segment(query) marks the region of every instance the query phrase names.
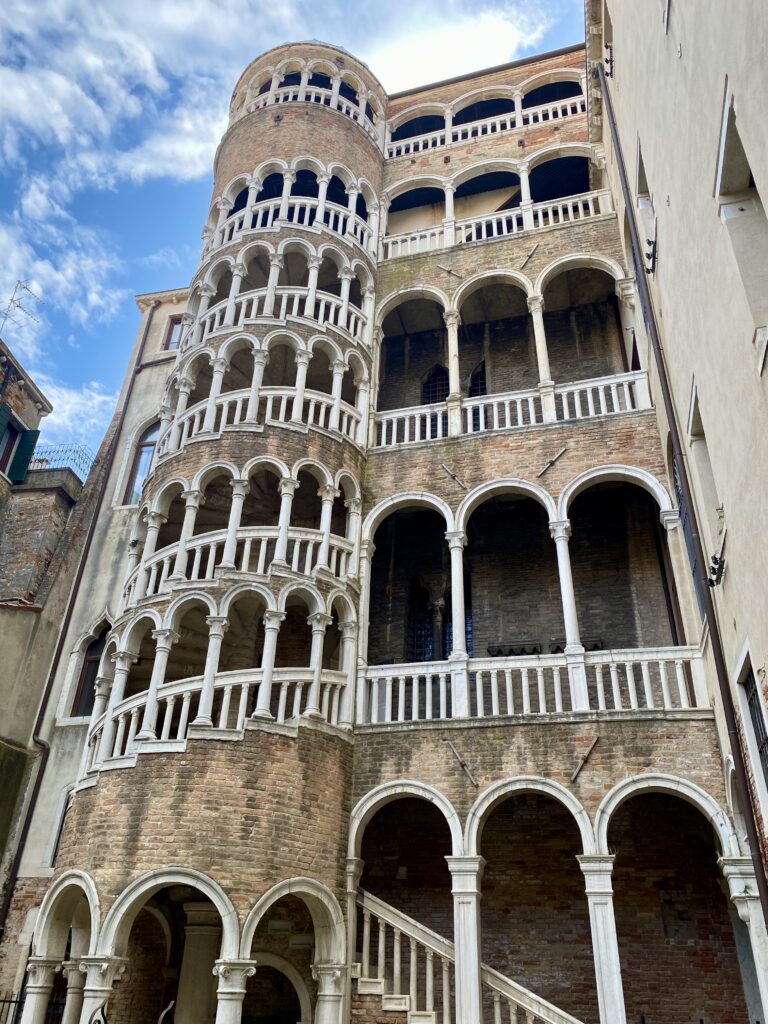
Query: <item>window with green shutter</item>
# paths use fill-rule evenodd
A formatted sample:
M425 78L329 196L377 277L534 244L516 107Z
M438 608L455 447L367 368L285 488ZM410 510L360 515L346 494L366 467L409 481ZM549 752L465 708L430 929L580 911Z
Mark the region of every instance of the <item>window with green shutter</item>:
M22 431L8 470L8 477L12 483L22 483L26 476L28 467L40 433L38 430Z

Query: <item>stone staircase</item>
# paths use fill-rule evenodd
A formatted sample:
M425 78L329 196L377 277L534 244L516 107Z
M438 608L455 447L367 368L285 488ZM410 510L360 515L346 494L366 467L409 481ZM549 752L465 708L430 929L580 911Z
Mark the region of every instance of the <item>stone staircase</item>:
M452 1024L455 959L454 945L446 939L364 890L359 890L357 900L362 916L362 957L357 985L359 1007L370 1006L370 997L377 997L382 1015L393 1024ZM481 973L485 1021L477 1024L583 1024L579 1020L483 963ZM370 1024L383 1020L382 1016L363 1017L359 1010L357 1019ZM406 958L405 971L402 963L404 954Z

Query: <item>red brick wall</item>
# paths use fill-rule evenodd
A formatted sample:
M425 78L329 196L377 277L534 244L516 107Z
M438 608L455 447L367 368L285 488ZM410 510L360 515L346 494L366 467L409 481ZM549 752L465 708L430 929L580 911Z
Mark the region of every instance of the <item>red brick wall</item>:
M166 941L159 923L148 911L141 911L137 916L130 934L127 954L129 962L126 972L116 987L109 1003L108 1012L110 1024L155 1024L172 996L165 1000L165 981L163 968L166 962Z

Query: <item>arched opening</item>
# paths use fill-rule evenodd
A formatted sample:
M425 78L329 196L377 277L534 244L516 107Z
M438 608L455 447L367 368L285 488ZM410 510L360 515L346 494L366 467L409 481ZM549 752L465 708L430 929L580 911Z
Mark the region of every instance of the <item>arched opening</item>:
M555 103L559 101L583 95L580 81L560 81L545 84L532 89L523 96L522 105L524 109Z
M213 473L202 488L202 493L194 523L193 536L226 530L228 524L232 501L231 475L223 471Z
M87 717L91 715L95 701L95 686L99 670L110 629L109 623L104 621L97 627L82 653L82 658L72 701L70 713L72 717Z
M711 826L696 807L674 795L663 793L641 793L629 797L612 816L608 832L609 849L615 852L613 879L615 917L627 1020L663 1021L667 1024L687 1024L691 1020L718 1021L735 1024L762 1018L754 982L754 967L744 927L731 907L716 864L720 851ZM749 985L750 1004L747 1008L739 961L739 946L742 952L742 969ZM649 987L647 970L643 970L639 960L654 963L654 984Z
M234 199L233 204L227 216L228 219L234 216L239 212L246 208L249 190L247 186L240 189Z
M174 483L164 491L158 506L160 513L166 517L166 521L162 523L158 532L156 546L157 552L169 545L176 543L179 539L185 514L186 505L183 492L183 485L179 483Z
M463 392L472 398L473 382L476 396L532 389L537 385L539 377L534 337L525 294L519 287L500 279L475 289L462 303L460 308L459 347L460 371Z
M387 235L403 234L441 225L445 217L445 194L442 188L427 186L412 188L395 197L390 204L387 225Z
M312 630L307 620L315 609L310 607L307 597L299 591L295 591L288 595L285 606L285 618L280 626L275 657L275 667L309 668L310 664Z
M127 698L146 691L149 685L156 652L156 642L151 633L158 627L152 618L144 617L133 625L130 631L126 649L136 657L130 667L125 686L125 697Z
M681 642L665 556L666 540L662 537L657 504L645 490L635 485L621 482L603 482L586 489L573 500L568 512L572 530L569 546L577 610L582 641L587 649L616 649L662 647Z
M469 594L466 618L471 631L473 648L478 657L509 657L549 653L562 647L564 630L555 547L549 532L547 512L536 500L520 494L500 493L490 497L472 512L466 527L467 542L464 554L466 588ZM517 712L522 708L520 693L514 694ZM512 685L517 686L519 681L516 677Z
M210 355L202 354L194 359L187 369L187 376L194 382L186 405L188 410L197 404L206 400L210 392L212 379L212 370L210 362Z
M320 495L318 491L321 484L316 476L307 469L302 469L297 476L299 484L294 493L291 509L291 525L298 528L318 530L320 526L321 510L322 504Z
M265 177L257 194L256 198L256 202L263 202L280 198L282 194L283 182L283 175L278 172L272 172Z
M447 339L442 306L433 300L419 298L404 301L387 314L382 324L384 336L382 344L378 404L379 411L423 404L424 384L431 372L437 367L445 368L448 362Z
M228 626L222 641L218 669L220 673L249 671L260 668L264 641L264 631L263 618L266 606L263 596L256 591L248 590L239 593L227 607L227 620Z
M559 274L546 285L544 293L544 322L552 377L558 384L620 374L627 370L627 366L613 278L604 271L592 268L574 268ZM620 409L624 400L620 395L616 400L610 394L606 399L608 411L616 411L615 403ZM572 394L569 399L569 415L577 415ZM558 395L561 406L565 399Z
M244 259L246 271L245 275L241 282L240 294L266 288L268 282L270 266L269 253L266 249L259 247L248 250Z
M210 613L210 608L204 601L192 600L184 604L175 617L174 629L180 638L171 648L167 663L164 682L168 683L183 679L202 676L205 666L208 643L209 628L206 620ZM172 735L177 734L172 727Z
M441 114L425 114L413 118L403 123L392 132L391 141L396 142L439 131L445 127L445 117Z
M230 351L228 355L228 365L222 380L221 394L246 390L250 388L253 375L254 364L252 347L244 341L235 351Z
M338 175L335 174L330 177L326 196L327 202L343 208L348 208L348 196L346 186L344 182Z
M215 290L214 294L210 301L209 308L212 308L221 302L226 301L230 293L232 281L232 274L231 267L224 265L214 272L213 277L212 286Z
M274 557L281 500L279 485L281 476L275 467L262 465L254 468L248 475L248 484L242 509L235 563L242 571L265 575Z
M492 171L478 174L464 181L456 188L454 195L454 212L457 220L462 220L479 217L516 208L520 205L521 197L519 175L506 171ZM465 237L463 241L473 240Z
M590 163L586 156L570 156L545 161L532 169L529 176L530 187L532 200L536 203L553 201L565 197L583 194L590 190Z
M557 800L543 793L515 793L494 806L484 823L479 850L486 862L482 878L482 961L584 1022L595 1024L599 1020L588 906L577 856L583 852L580 832L571 812ZM492 1019L492 1008L488 1005L485 1019Z
M445 537L445 520L433 509L409 508L392 513L380 524L374 536L375 552L372 560L368 664L382 664L431 661L445 658L448 641L444 627L446 602L449 598L451 582L449 553Z
M306 381L306 389L330 395L332 387L332 363L335 357L334 350L326 348L322 342L318 342L314 346L311 359L308 366Z
M291 388L295 386L297 368L296 363L296 346L288 341L276 340L269 345L269 360L265 367L263 377L263 386L268 387Z
M313 198L317 198L318 194L318 187L317 174L312 170L305 168L297 170L295 178L290 191L291 196Z
M514 100L510 97L498 97L500 98L481 99L474 101L454 114L453 121L454 126L464 125L477 121L500 116L514 111L515 107Z
M290 979L284 972L263 963L263 956L260 950L256 956L258 967L255 975L248 979L241 1017L241 1024L312 1024L303 1017L298 993ZM274 918L274 924L285 924L285 919ZM289 919L287 924L300 924Z
M308 257L306 251L302 248L290 248L283 252L283 265L280 271L278 281L278 286L297 287L306 287L308 280Z

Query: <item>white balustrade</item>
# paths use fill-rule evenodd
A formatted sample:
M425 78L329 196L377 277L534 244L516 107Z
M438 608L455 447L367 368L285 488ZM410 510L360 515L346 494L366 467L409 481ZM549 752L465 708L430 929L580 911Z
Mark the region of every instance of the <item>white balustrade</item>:
M238 528L235 561L236 571L264 576L272 565L279 527L246 526ZM195 582L212 581L222 560L227 531L221 530L191 537L187 544L187 560L186 579ZM147 570L149 574L145 597L151 598L169 590L168 578L174 565L179 544L175 543L162 548L132 572L124 588L126 606L131 605L139 572ZM309 575L316 567L323 534L318 530L290 527L288 533L287 561L294 572ZM351 541L332 534L330 538L328 567L333 576L344 577L350 564L353 546Z
M647 373L643 371L634 371L628 373L559 385L555 389L557 420L572 420L632 411L650 408L650 398L647 381Z
M542 122L586 113L586 100L584 96L576 96L565 100L530 108L523 108L521 124L518 122L514 111L460 125L454 125L448 132L445 128L406 139L392 142L387 145L386 156L392 158L412 155L423 151L499 133Z
M390 447L400 444L414 443L425 440L440 439L448 436L447 408L445 403L435 403L428 405L412 407L379 413L375 415L376 431L376 445L382 447Z
M453 1019L456 963L454 943L366 891L358 889L357 950L361 967L358 990L361 994L376 994L382 996L382 1010L407 1012L409 1020L423 1020L450 1024ZM481 978L483 993L484 1024L582 1024L578 1019L486 965L481 963Z
M158 740L136 741L136 735L147 698L146 691L125 699L114 708L112 716L115 723L114 740L107 762L133 755L144 749L156 749L159 743L183 748L189 734L189 728L197 714L204 677L198 676L163 684L158 691ZM253 709L255 698L261 679L261 669L250 669L216 674L212 718L214 730L225 732L242 731ZM312 675L311 668L274 668L270 710L278 725L297 718L306 710ZM343 693L346 683L346 673L324 669L321 678L319 703L321 716L330 724L338 724ZM92 735L96 750L104 727L105 715L96 724ZM89 771L98 766L92 758Z
M536 389L508 394L489 395L468 399L462 402L463 422L463 429L466 434L502 429L507 429L538 424L543 422L540 398Z
M594 217L598 215L612 212L612 203L609 190L604 189L551 201L535 203L532 208L534 229L541 229ZM522 209L517 207L456 220L453 245L492 240L512 236L525 230ZM389 236L383 238L383 258L388 259L441 249L447 246L442 223L441 225Z
M702 706L701 655L697 647L674 647L590 652L584 655L590 711L612 712L677 711L696 710ZM481 718L504 716L555 715L571 713L574 707L569 682L569 660L562 654L468 659L470 717ZM377 724L450 719L453 715L450 661L371 666L364 673L363 705L357 708L358 723Z
M365 113L359 106L340 95L336 97L335 104L332 90L315 86L307 86L303 97L300 96L300 87L298 85L279 88L275 90L272 102L276 104L301 101L311 103L315 103L336 109L360 125L367 134L378 144L378 133L376 128ZM253 104L253 109L258 109L270 104L269 93L257 97Z
M257 202L252 208L239 211L231 215L215 233L204 255L216 249L240 240L249 232L276 228L282 200L277 198ZM353 218L352 235L358 244L367 251L370 245L371 229L365 220L345 207L326 201L322 225L339 236L346 236L350 217ZM286 221L292 224L310 229L320 227L317 223L318 198L291 196L288 201Z

